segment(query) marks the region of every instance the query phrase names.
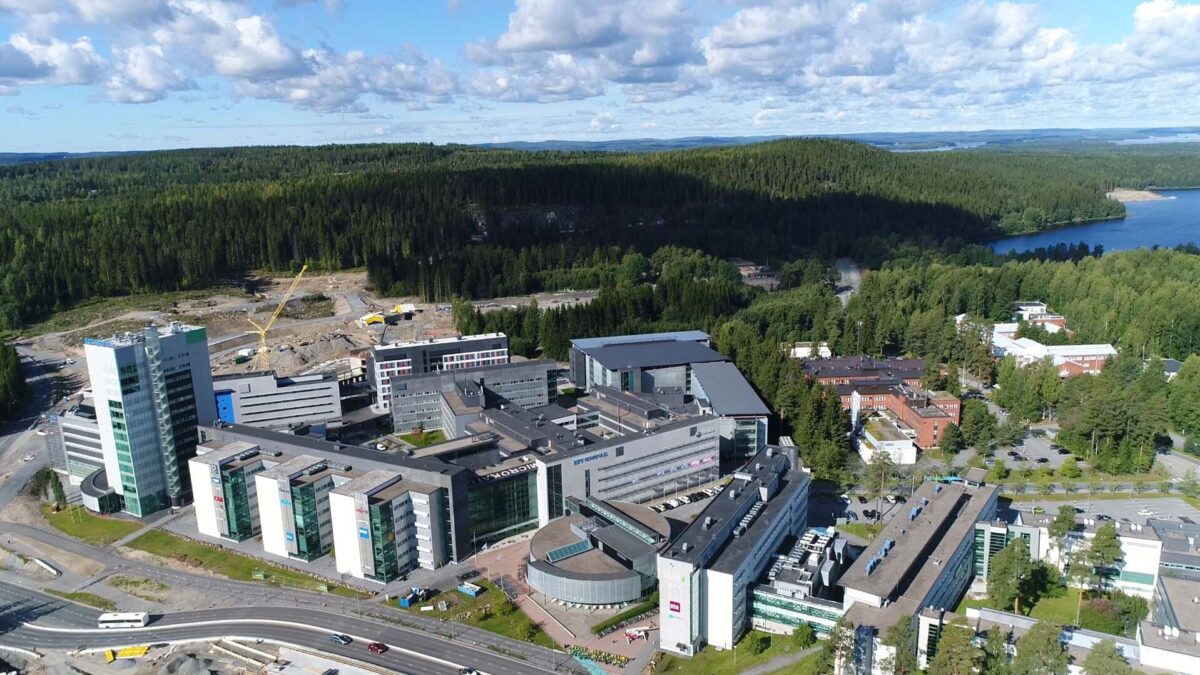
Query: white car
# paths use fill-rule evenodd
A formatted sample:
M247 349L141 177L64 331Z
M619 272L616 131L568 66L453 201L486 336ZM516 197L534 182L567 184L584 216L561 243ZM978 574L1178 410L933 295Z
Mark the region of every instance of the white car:
M689 496L685 495L678 498L678 500L683 504L687 504L691 502L691 498Z
M1140 516L1146 517L1154 515L1155 512L1152 510L1147 508L1143 508L1136 513Z
M682 502L681 502L677 499L672 499L667 502L670 508L674 508L680 506Z

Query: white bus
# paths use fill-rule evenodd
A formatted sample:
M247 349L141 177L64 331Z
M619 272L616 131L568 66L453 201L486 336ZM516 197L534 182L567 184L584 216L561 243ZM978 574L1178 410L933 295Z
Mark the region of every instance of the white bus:
M137 628L146 627L148 620L148 614L144 612L135 612L131 613L105 613L100 615L98 619L98 626L103 629L110 628Z

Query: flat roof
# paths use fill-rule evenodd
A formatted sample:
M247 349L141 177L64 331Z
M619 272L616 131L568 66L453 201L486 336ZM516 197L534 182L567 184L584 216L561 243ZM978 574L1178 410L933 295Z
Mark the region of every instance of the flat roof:
M1152 526L1116 521L1107 521L1113 523L1119 537L1158 541L1160 537ZM1048 528L1055 518L1047 514L1027 514L1022 511L1019 515L1021 524ZM1088 518L1082 515L1077 514L1075 531L1093 533L1099 530L1107 522Z
M156 329L160 337L164 337L204 330L204 328L173 321L166 326L147 325L144 329L136 331L128 331L118 334L114 333L111 337L106 339L85 337L84 344L109 348L123 347L143 343L145 339L145 329Z
M689 341L661 340L650 342L619 343L584 349L585 353L596 360L609 370L641 369L728 360L726 356L697 342Z
M865 426L867 432L877 439L883 441L899 441L908 440L908 437L904 435L896 424L884 416L874 415L867 419Z
M818 378L847 377L896 377L902 379L912 379L921 375L924 368L924 361L920 359L901 359L897 358L879 359L864 355L856 356L809 359L804 362L804 369Z
M1200 595L1200 580L1192 578L1179 578L1160 573L1159 578L1159 585L1165 593L1166 604L1170 609L1180 629L1193 631L1200 631L1200 604L1196 600Z
M507 339L507 335L501 332L483 334L450 336L417 341L397 342L381 345L373 345L372 350L376 352L384 350L393 349L408 348L420 346L435 346L477 340L497 339L502 338Z
M840 586L888 599L902 595L921 602L928 590L943 570L939 563L925 565L926 561L945 561L979 519L984 507L996 490L992 485L970 490L963 484L942 484L926 480L899 510L837 582ZM877 557L879 562L869 574L866 570L867 562ZM881 553L886 541L891 541L892 545L886 556ZM924 565L914 577L912 571ZM901 584L907 584L907 588L901 589Z
M747 381L736 365L728 361L693 363L692 369L714 411L720 416L737 415L767 416L771 414L770 410Z
M585 350L611 344L664 341L707 341L711 338L705 332L696 330L613 336L571 339L571 346L577 349Z
M748 511L752 503L760 499L760 488L779 477L780 489L766 503L745 534L737 537L730 535L717 552L709 558L708 568L723 571L733 570L756 544L762 527L769 527L782 505L794 491L802 487L807 478L798 468L788 467L788 455L777 446L766 446L734 474L734 479L710 501L688 526L661 554L673 560L695 564L712 540L715 532L721 530Z

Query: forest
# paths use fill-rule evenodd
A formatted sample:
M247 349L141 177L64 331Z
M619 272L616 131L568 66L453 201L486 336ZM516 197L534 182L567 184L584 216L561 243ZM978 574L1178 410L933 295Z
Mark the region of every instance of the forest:
M737 255L769 263L814 256L826 259L848 254L869 265L879 265L905 245L957 248L1007 233L1032 230L1059 223L1122 216L1122 205L1103 196L1114 185L1189 183L1198 154L1113 148L1057 154L1038 152L893 153L850 141L796 139L742 146L653 153L534 152L425 144L209 149L119 155L0 167L0 249L10 253L0 261L0 328L15 328L84 299L136 292L200 287L254 270L289 271L307 263L317 269L367 268L373 288L386 295L415 294L429 300L516 294L583 284L612 269L628 247L647 255L664 246L681 245L722 257Z
M0 421L7 421L15 419L23 412L25 406L26 384L21 374L19 354L13 346L0 344Z
M630 250L609 267L598 299L587 305L541 309L531 304L517 309L479 312L461 297L452 303L456 327L464 333L504 331L515 354L566 359L570 338L697 328L707 331L781 418L781 433L791 433L810 454L804 460L823 478L844 476L846 456L838 454L847 421L824 407L828 394L806 380L784 348L795 341L826 341L835 354L909 355L927 359L927 378L938 379L937 368L957 372L958 365L985 381L999 381L997 402L1025 422L1056 416L1062 425L1062 443L1095 466L1112 473L1142 471L1153 463L1154 449L1169 429L1200 430L1200 356L1190 355L1200 344L1200 299L1190 290L1200 285L1200 256L1189 250L1144 250L1052 260L1004 260L964 264L962 254L941 257L929 252L865 273L861 290L843 310L829 281L829 268L818 261L806 260L783 265L787 289L771 293L743 285L731 265L697 251L667 246L648 258ZM1010 358L994 363L987 340L989 323L1008 319L1014 300L1041 298L1066 315L1076 340L1112 342L1125 354L1100 376L1061 380L1050 366L1015 367ZM1168 388L1159 356L1188 359ZM964 408L963 435L971 441L990 435L977 429L986 423L970 415ZM957 314L967 315L962 329L953 321Z

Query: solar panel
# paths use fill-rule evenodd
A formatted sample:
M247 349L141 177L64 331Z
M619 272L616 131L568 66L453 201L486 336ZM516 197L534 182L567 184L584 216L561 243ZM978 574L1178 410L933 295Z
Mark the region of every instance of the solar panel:
M551 563L556 563L567 558L583 553L593 548L593 546L590 540L582 540L550 551L547 555L547 561Z

